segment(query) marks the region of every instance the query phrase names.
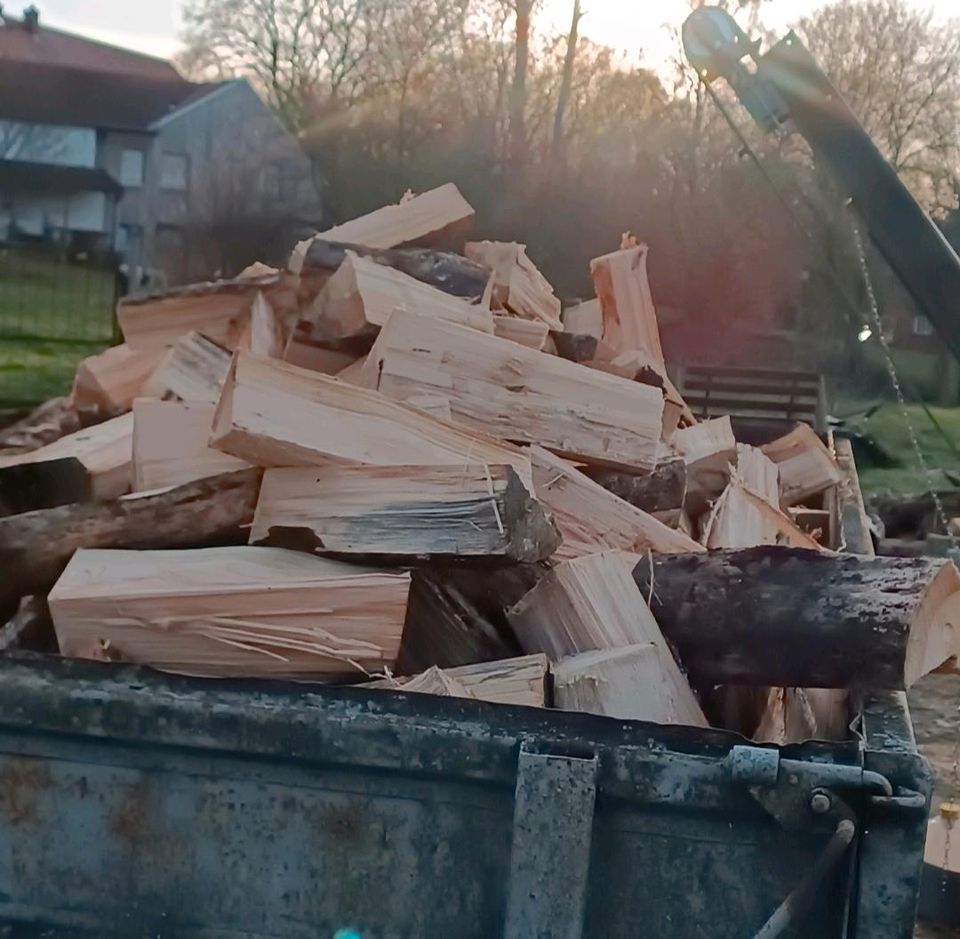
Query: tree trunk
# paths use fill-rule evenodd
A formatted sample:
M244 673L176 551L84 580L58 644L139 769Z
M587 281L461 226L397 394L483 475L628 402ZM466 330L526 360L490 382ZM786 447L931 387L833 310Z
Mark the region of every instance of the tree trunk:
M525 114L527 94L526 83L529 59L529 44L532 13L535 0L515 0L516 24L515 68L511 92L510 117L511 157L515 168L521 167L525 164L527 143L526 136Z
M566 52L557 105L555 113L552 146L552 155L554 160L558 165L562 164L565 153L564 126L564 119L571 92L578 40L579 23L583 15L581 8L581 0L574 0L574 4L570 31L568 35Z
M110 502L77 504L0 518L0 611L12 606L23 596L47 591L57 580L73 553L80 548L122 548L159 549L247 543L247 526L252 523L262 471L253 469L198 481L156 494L128 497Z
M765 546L736 552L721 551L704 554L650 556L638 564L633 573L643 597L651 596L651 608L665 636L673 643L695 684L734 684L796 687L902 689L951 658L956 650L952 627L960 591L960 578L950 562L921 559L868 558Z

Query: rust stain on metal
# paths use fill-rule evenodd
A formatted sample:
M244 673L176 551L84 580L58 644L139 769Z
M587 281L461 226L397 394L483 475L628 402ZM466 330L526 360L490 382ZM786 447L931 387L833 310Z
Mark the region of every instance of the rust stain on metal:
M44 762L21 758L9 758L0 765L0 808L10 825L14 826L30 824L37 821L40 800L53 783L49 768Z
M138 850L147 845L150 840L149 827L149 820L151 816L151 790L148 781L141 780L128 786L118 808L110 814L109 829L113 835L133 850Z

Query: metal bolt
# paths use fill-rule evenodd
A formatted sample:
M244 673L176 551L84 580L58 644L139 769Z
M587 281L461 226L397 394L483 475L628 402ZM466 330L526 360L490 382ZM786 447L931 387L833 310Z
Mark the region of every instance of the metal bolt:
M815 814L820 815L825 814L830 811L832 804L830 797L825 792L815 792L811 798L810 805L811 811Z

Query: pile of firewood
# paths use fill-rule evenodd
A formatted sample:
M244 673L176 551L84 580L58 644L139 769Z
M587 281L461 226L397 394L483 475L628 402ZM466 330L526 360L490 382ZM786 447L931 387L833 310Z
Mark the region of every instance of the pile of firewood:
M960 575L949 561L872 558L869 544L843 544L841 516L863 511L849 452L803 425L760 448L737 442L729 418L698 422L667 375L646 270L647 249L626 235L621 249L591 262L597 299L565 308L520 244L469 242L461 255L435 249L455 242L474 212L451 184L325 232L298 246L285 272L256 264L235 279L122 301L117 314L125 343L81 363L70 399L51 403L0 436L0 609L9 619L0 646L57 647L63 655L139 663L187 675L266 677L329 682L592 712L628 719L727 727L767 741L845 735L849 689L904 688L931 670L950 666L960 650Z

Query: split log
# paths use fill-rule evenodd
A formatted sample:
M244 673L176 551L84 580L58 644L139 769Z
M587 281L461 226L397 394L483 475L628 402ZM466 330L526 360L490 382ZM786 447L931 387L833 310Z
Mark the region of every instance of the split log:
M522 651L506 619L506 610L526 594L543 574L543 569L533 565L510 565L498 568L479 570L473 566L457 567L432 565L414 570L406 624L397 667L397 674L415 674L435 666L449 668L512 658L521 655Z
M414 310L429 318L447 321L490 333L494 330L491 310L445 293L391 268L383 266L349 252L343 265L329 280L318 296L311 310L301 317L294 331L284 357L309 366L311 350L333 350L358 356L368 352L380 328L397 308Z
M482 558L534 562L547 559L559 546L559 534L511 466L454 466L374 467L364 466L266 470L249 542L323 554L354 555L411 560L417 558Z
M261 291L280 316L297 309L295 284L288 274L278 274L263 277L228 280L190 285L143 297L127 297L121 300L117 310L117 317L127 345L133 350L148 351L171 347L184 334L194 331L229 349L235 348L246 325L254 299Z
M4 456L32 452L82 428L81 416L66 397L59 397L40 405L24 418L0 431L0 455Z
M405 310L396 310L380 334L367 360L368 375L381 393L401 401L428 391L448 396L455 421L502 438L524 443L535 443L584 462L642 471L653 469L660 459L663 395L655 389L575 365L557 357L521 347L515 343L449 323L432 320Z
M775 744L780 746L819 738L817 720L804 689L792 688L770 688L759 725L752 736L758 742Z
M780 484L778 467L760 449L744 444L737 444L736 476L745 488L779 512L780 506Z
M371 248L385 249L432 244L466 226L472 221L475 213L454 184L449 183L438 188L383 208L330 229L300 243L295 247L289 263L289 270L295 274L300 274L313 244L316 240L361 245Z
M426 394L409 398L407 404L425 412L441 420L451 423L453 419L449 399L441 395ZM337 376L342 380L342 376Z
M108 658L144 664L167 671L198 676L277 677L291 679L320 679L392 666L399 648L410 585L410 574L370 570L279 549L244 546L172 551L138 551L83 549L76 553L48 597L61 652L81 658Z
M551 513L563 539L556 556L560 559L571 559L606 549L619 549L638 552L649 550L670 553L689 551L700 552L704 549L688 536L666 526L651 515L621 499L580 472L571 464L539 447L532 447L530 451L535 491L539 500Z
M347 373L347 378L351 374L359 374L365 359L364 355L359 356L352 352L343 352L313 346L297 341L295 331L291 336L280 358L289 364L337 377Z
M603 342L617 353L635 351L645 352L662 374L666 373L657 320L647 275L647 245L639 245L594 259L591 263L591 271L597 295L601 305L603 321Z
M435 666L425 672L409 680L402 686L397 689L410 693L422 693L448 697L472 698L473 696L467 688L448 673Z
M562 330L561 303L550 284L529 258L524 244L483 241L467 243L464 252L467 258L487 266L493 271L491 280L493 309L506 309L520 318L542 321L551 329Z
M737 446L729 416L698 423L691 427L678 430L670 442L683 459L687 467L688 490L691 506L696 514L705 507L707 501L721 494L730 479L730 467L736 462Z
M161 398L173 395L183 401L216 403L219 399L223 384L230 367L231 355L227 350L196 332L190 332L180 337L166 354L162 362L144 388L144 396Z
M603 655L562 665L562 660L588 652L640 646L649 647L639 661L635 658L626 665L627 671L635 674L630 680L632 688L623 692L625 696L641 694L637 704L646 708L649 703L637 683L637 673L661 699L661 715L672 713L682 722L705 726L706 722L695 698L632 575L638 556L625 552L611 551L560 563L508 612L508 618L522 646L528 653L542 652L559 665L554 668L554 675L560 674L560 686L581 683L581 692L587 696L591 678L614 680L615 674L598 675L592 670L606 659ZM564 697L564 689L554 686L560 702ZM571 690L569 700L578 700L577 691Z
M415 678L388 678L365 684L362 687L410 691L424 690L422 686L412 687L414 683L436 671L465 692L463 696L494 703L543 708L546 704L546 682L548 671L548 661L545 655L536 654L516 658L441 670L435 667ZM429 680L436 681L436 675L432 675Z
M677 681L676 667L672 658L665 668L662 649L652 643L620 648L595 650L562 659L552 669L555 707L563 710L587 712L620 719L704 727L709 726L696 699L685 680Z
M132 459L133 415L128 413L121 416L63 437L39 449L22 454L0 457L0 472L7 468L16 467L22 485L36 485L41 488L59 473L63 472L63 461L75 459L82 465L88 480L86 490L91 498L98 500L114 499L129 491L132 481ZM56 467L49 466L54 462L58 463Z
M498 314L493 317L494 333L497 337L509 340L537 351L543 351L550 333L549 326L543 322L524 319L515 316Z
M642 594L652 596L652 610L665 635L676 648L682 662L697 683L761 685L807 688L903 689L956 655L960 608L960 574L951 562L857 557L778 547L762 547L738 552L720 551L702 555L652 556L638 563L634 573Z
M797 527L793 521L758 495L746 488L739 478L734 476L716 504L707 522L702 540L708 549L745 549L765 545L782 545L813 550L824 550L817 541Z
M488 267L455 254L421 249L376 249L354 243L333 242L317 237L311 242L303 263L300 277L333 275L345 260L348 251L385 267L392 268L448 294L476 304L482 299L491 275Z
M80 410L101 409L107 412L125 411L130 409L135 398L141 395L148 380L160 364L163 354L163 350L135 351L124 343L82 361L77 368L71 398L74 407Z
M349 384L359 387L363 387L363 382L366 372L365 368L366 360L365 356L354 361L348 365L334 373L337 380ZM447 401L443 419L449 423L451 421L449 405L449 401ZM430 395L420 397L428 397L436 399L443 396Z
M494 439L448 423L373 391L344 383L338 379L238 351L215 416L211 445L260 466L311 466L335 464L461 466L465 464L512 465L525 484L532 487L528 458L522 451Z
M644 476L588 467L582 471L606 490L647 513L665 512L680 508L683 504L686 490L687 474L686 465L682 459L672 459L660 464L654 471Z
M798 424L795 429L785 436L762 447L763 452L779 467L781 483L781 500L784 506L796 505L840 482L843 477L833 455L808 424Z
M249 319L238 343L238 347L245 349L256 355L278 359L282 358L287 342L283 324L271 305L262 292L257 292L251 307Z
M248 526L252 522L260 481L258 470L248 471L196 482L164 492L130 496L111 502L77 504L0 518L0 568L5 574L0 580L0 610L26 596L47 591L60 575L74 551L83 547L169 548L218 544L245 544Z
M205 403L140 399L134 403L133 482L134 491L140 492L182 485L193 481L238 471L249 467L249 463L209 447L215 405Z
M597 340L601 339L603 335L603 312L599 297L566 308L561 315L563 326L563 332L570 334L593 338Z

